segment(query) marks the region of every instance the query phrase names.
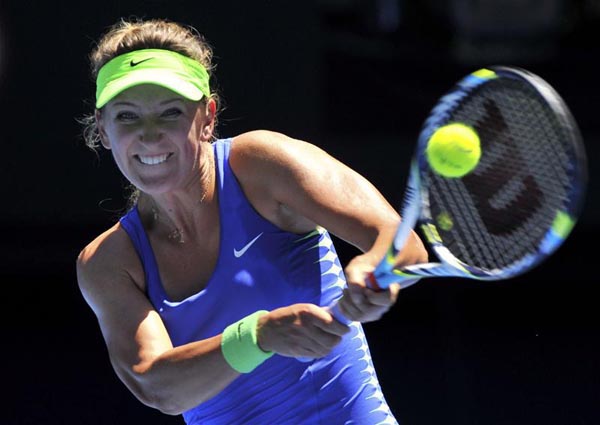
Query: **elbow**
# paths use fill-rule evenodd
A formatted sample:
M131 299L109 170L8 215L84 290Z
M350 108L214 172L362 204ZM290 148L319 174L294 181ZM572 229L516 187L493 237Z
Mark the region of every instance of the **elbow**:
M174 393L167 388L164 387L158 390L146 389L134 393L139 401L143 404L149 407L157 410L166 415L176 416L182 414L186 409L179 403Z
M155 379L158 377L152 375L148 370L141 372L138 370L126 374L122 373L119 374L123 381L131 392L140 402L146 406L157 410L164 414L174 416L180 414L189 409L182 405L172 384L165 382L161 379Z

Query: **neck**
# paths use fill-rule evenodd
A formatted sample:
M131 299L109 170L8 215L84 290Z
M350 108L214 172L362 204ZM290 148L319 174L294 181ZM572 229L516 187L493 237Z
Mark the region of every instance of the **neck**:
M209 190L207 187L199 198L189 203L177 201L163 202L161 207L159 203L153 200L151 206L152 218L156 226L166 225L168 229L167 238L178 243L184 243L195 234L195 219L202 209Z
M214 169L211 165L202 168L198 178L193 181L185 190L171 192L154 195L142 194L138 203L151 221L151 226L158 230L158 232L168 239L178 243L186 243L199 234L198 228L202 227L202 218L207 216L206 212L209 206L213 204L215 198ZM212 159L207 162L212 164Z

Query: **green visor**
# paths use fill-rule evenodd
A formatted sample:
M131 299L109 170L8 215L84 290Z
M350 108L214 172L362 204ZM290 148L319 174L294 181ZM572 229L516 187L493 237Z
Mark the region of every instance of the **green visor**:
M210 93L209 84L209 76L205 68L197 61L188 57L172 51L159 49L144 49L131 52L115 57L104 65L98 73L96 95L96 108L100 109L108 102L126 89L142 84L155 84L166 88L190 100L198 101L204 96L209 97Z

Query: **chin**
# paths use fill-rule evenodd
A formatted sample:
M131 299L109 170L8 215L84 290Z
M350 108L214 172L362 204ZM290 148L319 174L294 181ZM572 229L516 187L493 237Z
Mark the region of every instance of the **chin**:
M172 192L177 190L177 186L171 182L161 181L149 181L145 180L143 181L139 181L134 184L139 190L149 195L155 196L160 195Z

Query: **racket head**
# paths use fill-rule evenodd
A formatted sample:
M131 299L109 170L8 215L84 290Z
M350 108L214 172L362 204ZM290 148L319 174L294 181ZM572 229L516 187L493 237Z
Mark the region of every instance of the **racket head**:
M524 273L541 263L566 240L581 213L587 182L587 159L580 131L572 114L561 96L542 78L524 69L504 66L494 66L476 71L459 81L433 108L420 133L411 168L413 186L412 191L417 191L421 206L418 220L420 229L431 249L442 262L443 267L431 268L432 275L453 275L485 280L506 279ZM446 178L433 171L426 157L427 143L437 128L455 122L465 124L476 130L481 142L481 158L474 170L460 178ZM420 269L419 275L427 274L427 270Z

